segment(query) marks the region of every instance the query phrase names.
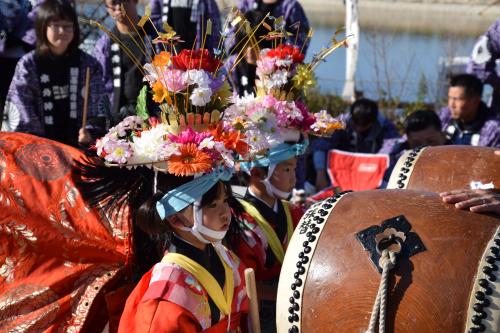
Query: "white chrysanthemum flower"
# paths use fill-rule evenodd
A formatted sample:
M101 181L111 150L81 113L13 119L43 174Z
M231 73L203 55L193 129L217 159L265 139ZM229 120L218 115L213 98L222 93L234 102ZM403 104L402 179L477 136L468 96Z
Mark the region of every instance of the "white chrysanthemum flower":
M203 88L207 88L209 87L210 79L207 73L203 70L189 70L184 73L186 81L190 85L196 84L198 87Z
M137 136L133 137L133 141L131 143L131 147L134 153L133 156L129 159L129 163L151 163L168 158L174 152L166 152L165 149L170 145L165 145L167 132L166 126L164 124L160 124L152 128L141 132L141 136Z
M246 136L245 141L251 148L254 154L255 153L269 148L269 144L264 135L258 130L250 130L245 133Z
M216 143L213 138L214 137L210 136L202 140L198 146L199 149L203 149L205 148L210 149L214 149L214 147Z
M286 84L287 82L287 76L288 74L286 70L279 70L275 72L266 80L266 86L269 88L278 88Z
M232 168L234 167L234 158L232 153L230 150L226 149L223 142L213 142L215 143L214 147L221 155L223 161L226 166Z
M126 164L131 156L132 156L133 152L128 142L121 140L118 141L108 140L103 147L103 150L108 154L104 157L107 162L122 164Z
M204 106L209 103L212 95L212 92L210 88L206 87L198 87L193 90L191 95L190 97L191 103L195 106Z

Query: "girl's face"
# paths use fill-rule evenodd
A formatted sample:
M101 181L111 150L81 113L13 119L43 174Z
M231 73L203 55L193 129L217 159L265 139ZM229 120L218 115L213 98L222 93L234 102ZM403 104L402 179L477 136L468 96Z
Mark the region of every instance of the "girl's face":
M56 55L60 55L64 53L73 39L74 35L74 25L72 21L64 20L54 20L49 23L47 27L47 38L51 52Z
M279 163L276 167L270 179L271 184L279 190L285 192L291 192L296 184L296 173L297 159L294 157L286 161Z
M204 226L215 231L227 231L229 228L231 220L231 213L228 201L228 196L222 183L218 183L221 188L218 197L210 203L202 207L202 217ZM183 225L187 227L192 227L194 224L194 218L193 213L194 207L191 205L179 213L178 213ZM209 241L215 242L216 240L204 235L205 238Z

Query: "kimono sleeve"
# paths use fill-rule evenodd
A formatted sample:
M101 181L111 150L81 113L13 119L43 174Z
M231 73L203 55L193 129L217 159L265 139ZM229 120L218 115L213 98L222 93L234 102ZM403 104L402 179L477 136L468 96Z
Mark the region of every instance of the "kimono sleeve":
M196 320L189 312L178 305L167 301L151 299L143 302L139 305L133 319L133 325L134 329L127 332L142 333L154 332L171 333L181 332L186 333L192 333L201 331L201 329L196 322Z
M44 132L40 117L41 109L42 109L38 75L34 61L33 52L31 52L22 57L17 64L15 71L6 99L4 110L4 120L2 124L2 131L12 131L23 132L43 136Z

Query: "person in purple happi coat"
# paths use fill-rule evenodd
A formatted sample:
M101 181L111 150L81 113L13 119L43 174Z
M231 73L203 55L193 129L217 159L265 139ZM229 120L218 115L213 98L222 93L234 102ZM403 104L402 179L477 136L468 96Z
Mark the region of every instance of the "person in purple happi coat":
M192 49L194 43L194 49L204 48L212 52L218 47L221 29L221 15L219 9L215 0L150 0L151 12L151 19L159 31L163 31L163 23L167 22L176 32L185 43L180 43L175 47L178 52L183 49ZM204 38L206 33L208 18L212 23L212 33Z
M151 61L152 56L151 39L156 37L154 30L150 23L146 22L142 29L134 25L140 20L137 8L138 0L104 0L108 14L115 20L115 26L110 29L113 38L106 33L98 39L92 54L99 62L103 70L104 89L108 97L107 102L109 106L111 125L115 125L128 116L136 114L136 103L140 91L146 84L143 80L142 66ZM155 105L150 98L146 98L147 108L152 115L156 113Z
M500 78L497 71L496 61L500 58L500 20L497 20L490 26L484 35L480 36L473 49L467 68L467 72L475 75L485 84L492 85L493 91L489 106L496 115L500 115Z
M0 123L1 123L3 108L8 89L15 70L16 64L23 55L34 48L36 39L34 29L34 20L36 11L39 6L44 0L2 0L0 3L0 67L2 70L2 77L0 80Z
M2 130L24 132L44 137L75 146L91 144L94 139L102 135L105 129L105 116L103 110L104 93L101 68L95 59L78 49L79 31L77 16L74 9L69 3L58 0L47 0L39 7L35 22L35 27L37 40L36 49L26 54L19 60L6 100ZM86 126L82 129L83 109L83 96L87 68L90 74L88 109Z
M283 17L285 30L291 34L287 37L277 41L287 44L295 45L300 48L305 55L308 48L308 41L307 37L310 27L307 17L301 5L298 0L239 0L237 7L245 16L252 27L256 27L264 20L267 25L274 28L274 18ZM227 53L230 57L227 62L226 68L231 69L236 61L236 55L240 53L242 45L247 45L246 55L231 72L231 79L234 91L241 96L248 94L254 93L255 88L256 66L257 55L255 50L253 50L245 40L241 43L239 42L247 36L241 33L235 33L235 27L229 33L225 43ZM256 38L259 42L259 49L272 48L276 41L266 40L262 40L262 36L269 32L262 25L255 33ZM272 18L269 17L265 18L268 13Z
M458 144L478 146L500 147L500 120L498 116L481 101L483 89L483 83L476 76L469 74L461 74L451 78L448 93L448 105L442 108L439 115L442 123L442 129L446 134L448 139L454 144Z

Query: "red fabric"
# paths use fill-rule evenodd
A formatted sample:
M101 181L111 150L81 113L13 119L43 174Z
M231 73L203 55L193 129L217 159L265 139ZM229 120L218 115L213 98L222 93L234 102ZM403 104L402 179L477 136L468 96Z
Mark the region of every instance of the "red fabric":
M276 259L271 267L266 267L266 251L269 246L267 240L263 240L264 234L253 217L243 210L239 211L233 208L232 212L233 216L238 222L243 232L232 236L231 242L238 257L242 260L246 267L253 268L255 273L255 279L258 281L275 279L279 276L281 269L281 263ZM289 204L290 213L292 218L292 222L294 229L298 224L304 212L300 206ZM268 221L272 227L276 230L275 221ZM282 245L286 249L287 244L283 241ZM284 220L279 223L286 223Z
M334 187L329 187L311 196L306 199L306 203L309 205L311 205L319 201L329 198L334 195L335 195Z
M368 190L378 188L382 183L384 174L389 164L389 156L385 154L372 154L354 153L337 150L330 150L328 154L328 174L333 185L339 187L343 190Z
M188 305L184 306L169 300L173 292L180 292L185 295L181 290L190 288L182 282L188 276L186 272L177 266L173 266L169 264L157 264L174 268L172 273L166 273L170 279L151 282L153 275L154 268L144 275L127 300L120 322L119 333L131 333L154 332L170 333L179 332L187 333L194 332L201 332L218 333L226 332L227 326L227 318L204 330L193 313L187 310ZM244 266L239 264L238 271L240 284L235 284L234 296L232 302L231 331L240 332L248 311L248 300L245 293L244 300L240 302L240 292L244 290ZM204 305L208 306L207 296L204 299ZM208 295L205 290L201 290L202 295ZM185 302L192 302L192 299L186 299ZM181 298L177 294L176 299Z
M22 133L0 133L0 319L0 332L6 332L18 327L24 327L28 330L39 332L85 331L98 333L109 319L105 297L122 284L122 280L127 274L131 253L128 215L124 214L121 219L110 221L96 210L88 210L72 180L73 159L81 159L82 153L76 149L53 141ZM115 313L120 311L124 298L120 297L110 297L109 308L113 308Z

